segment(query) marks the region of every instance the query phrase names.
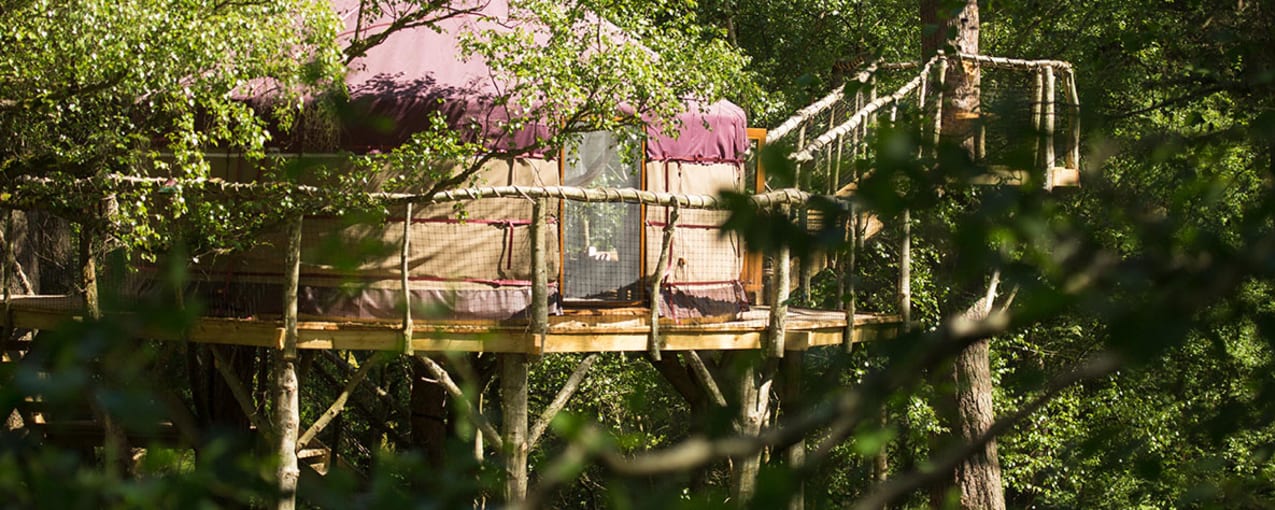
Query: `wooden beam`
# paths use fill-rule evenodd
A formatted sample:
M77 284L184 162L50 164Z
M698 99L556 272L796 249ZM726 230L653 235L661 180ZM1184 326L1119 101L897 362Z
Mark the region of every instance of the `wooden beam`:
M712 403L718 407L727 407L727 402L721 389L712 373L697 352L693 350L684 351L683 356L687 359L687 363L696 377L704 388L707 394L711 399Z
M474 423L480 434L497 448L503 451L505 446L501 435L472 404L461 389L444 369L436 362L427 356L417 354L415 359L419 360L447 391L460 406L469 419Z
M389 355L379 352L370 359L361 364L359 368L348 380L334 401L305 432L301 434L297 442L298 451L305 448L328 424L342 412L350 395L360 382L366 378L370 370L390 359Z
M249 421L266 439L267 444L277 441L272 424L259 414L250 391L245 386L235 371L219 345L210 345L209 350L214 358L214 366L230 390L233 397Z
M601 354L594 353L587 356L578 364L550 403L540 415L530 430L527 441L527 447L528 451L535 448L544 433L553 419L564 407L577 390L592 366Z

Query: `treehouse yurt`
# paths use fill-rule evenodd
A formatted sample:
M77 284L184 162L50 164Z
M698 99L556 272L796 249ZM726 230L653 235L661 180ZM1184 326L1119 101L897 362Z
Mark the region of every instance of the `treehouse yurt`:
M724 190L745 190L744 157L749 147L744 111L727 101L705 104L689 101L674 130L656 122L638 123L628 131L581 131L560 147L543 144L561 127L525 115L535 107L511 105L502 95L513 87L480 56L466 56L459 41L464 35L518 27L506 3L493 0L430 25L387 32L390 27L359 12L361 1L335 0L349 40L376 40L383 31L389 36L350 61L346 78L349 94L325 126L315 130L305 124L274 143L278 156L342 165L343 155L389 154L422 132L437 128L440 120L465 143L480 144L491 157L477 165L473 173L447 185L452 189L508 186L601 188L712 195ZM517 320L526 317L532 298L531 230L533 202L520 195L391 208L373 220L338 215L309 215L304 218L297 307L301 317L347 320L396 319L408 300L420 318L466 321ZM672 211L670 207L635 203L548 199L546 252L550 314L630 310L649 308L653 279L660 280L660 315L673 319L736 318L748 305L740 279L745 252L738 237L720 231L726 212L714 210ZM278 233L249 249L200 258L190 274L208 315L227 317L276 317L281 313L286 237ZM436 190L438 183L464 170L462 162L430 161L432 178L397 174L398 168L388 166L382 178L414 191ZM258 165L235 153L209 155L213 176L234 183L260 179ZM679 214L677 237L666 248L660 237L672 214ZM253 100L268 101L268 90ZM406 257L399 252L406 234Z

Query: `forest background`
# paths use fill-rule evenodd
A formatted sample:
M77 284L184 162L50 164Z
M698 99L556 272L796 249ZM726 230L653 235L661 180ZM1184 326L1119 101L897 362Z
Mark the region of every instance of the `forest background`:
M950 319L979 299L992 266L1019 289L1015 304L968 336L989 337L996 414L1008 420L995 433L1006 506L1013 508L1275 507L1275 357L1275 280L1275 194L1275 5L1262 1L1094 1L981 2L982 54L1070 61L1076 68L1085 139L1083 187L1061 192L951 190L941 195L918 181L904 193L865 199L886 211L902 202L912 209L916 333L844 353L810 354L806 400L817 404L865 394L870 410L816 464L789 470L774 453L749 504L762 509L784 504L802 481L810 508L889 502L904 507L960 505L942 469L952 423L944 414L945 384L919 374L939 371L954 358ZM328 83L349 56L334 43L331 14L308 2L282 2L275 6L195 1L85 2L72 6L34 0L0 0L0 130L10 142L0 153L5 178L30 174L91 175L153 159L155 132L197 169L199 148L228 141L260 150L265 126L228 98L243 77L270 76L300 88ZM922 40L945 29L922 23L916 1L642 2L580 1L663 52L703 44L715 50L670 61L704 71L685 86L734 100L748 108L752 125L769 126L845 81L866 62L920 60ZM696 414L640 356L603 355L531 463L542 504L559 507L706 508L736 505L727 488L732 464L726 457L629 475L604 453L674 448L693 438L729 438L731 409ZM229 430L202 439L198 451L155 447L124 468L7 431L0 436L0 505L22 507L133 507L261 504L272 499L272 457L249 436ZM52 377L36 378L10 364L0 374L0 412L34 393L54 404L81 405L86 394L109 414L141 427L166 412L154 380L137 375L174 356L165 346L123 343L130 326L106 320L82 324L46 339L49 346L30 362ZM345 426L357 446L346 452L371 478L365 485L336 476L302 494L302 502L319 506L463 507L496 494L501 474L474 459L462 430L440 468L412 449L406 417L377 424L355 416ZM892 312L893 242L871 242L864 263L865 309ZM533 371L533 406L543 407L577 360L546 356ZM376 381L402 399L419 376L410 361L397 361L377 370ZM216 211L191 210L190 221L223 226L207 235L232 244L251 229ZM165 246L165 227L137 211L136 245ZM408 150L473 150L444 137L425 140ZM140 97L157 113L140 122L133 113ZM965 2L935 2L927 7L956 15ZM187 312L154 306L179 327ZM198 370L183 365L167 367L178 379ZM827 428L810 433L811 441L836 434ZM307 47L306 59L279 59ZM316 383L302 392L333 393ZM611 431L598 440L591 423ZM199 355L175 356L197 365ZM296 25L297 12L313 23Z

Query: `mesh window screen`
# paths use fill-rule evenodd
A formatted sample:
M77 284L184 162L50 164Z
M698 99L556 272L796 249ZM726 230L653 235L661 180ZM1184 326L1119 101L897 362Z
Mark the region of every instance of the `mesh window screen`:
M569 300L585 300L619 302L636 301L641 298L640 280L641 270L641 206L634 204L602 203L587 203L568 201L563 205L564 269L564 297ZM641 146L637 143L628 143L609 132L593 132L584 134L566 150L564 184L568 186L622 188L639 188L640 182Z

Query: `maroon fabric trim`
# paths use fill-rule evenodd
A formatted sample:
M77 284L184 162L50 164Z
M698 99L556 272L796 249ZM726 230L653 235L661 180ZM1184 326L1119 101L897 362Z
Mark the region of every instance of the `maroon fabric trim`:
M667 282L662 285L669 287L690 286L719 285L736 284L740 283L739 280L724 280L722 281L712 281L690 282Z
M690 224L677 223L676 228L699 229L711 230L716 229L722 229L721 225ZM653 227L663 227L668 225L668 222L652 221L647 221L645 225Z
M530 286L532 282L524 280L477 279L432 277L428 276L409 276L408 281L426 281L456 283L475 283L496 286L508 286L519 287ZM302 272L300 278L329 279L360 279L366 281L382 280L386 278L363 275L351 275L320 273L306 273ZM273 272L243 271L239 270L201 270L202 273L217 274L222 274L230 277L239 275L244 276L269 277L282 277L282 274ZM148 271L154 271L154 268L138 268ZM554 287L558 283L550 281L549 286Z
M444 218L412 218L412 224L464 224L468 223L488 225L507 226L527 226L531 225L532 221L528 219L468 219ZM306 215L305 219L340 219L340 217L335 215ZM405 217L388 217L383 224L398 223L405 221ZM552 224L557 224L557 218L546 218L547 223Z

